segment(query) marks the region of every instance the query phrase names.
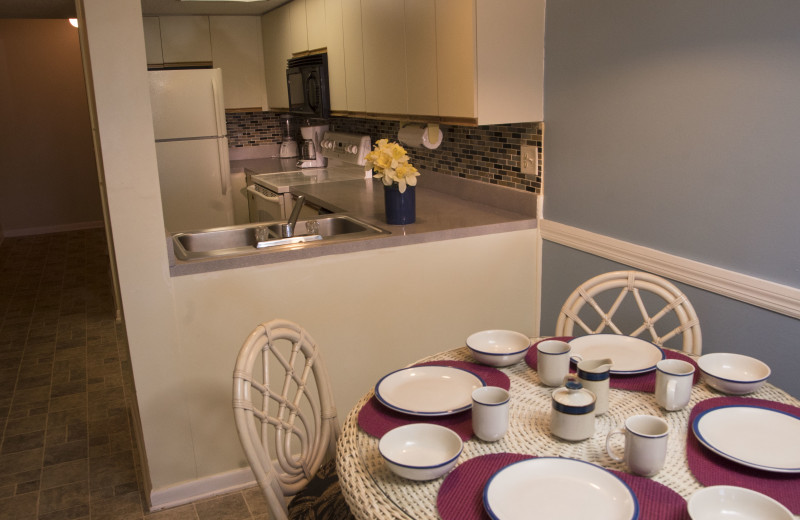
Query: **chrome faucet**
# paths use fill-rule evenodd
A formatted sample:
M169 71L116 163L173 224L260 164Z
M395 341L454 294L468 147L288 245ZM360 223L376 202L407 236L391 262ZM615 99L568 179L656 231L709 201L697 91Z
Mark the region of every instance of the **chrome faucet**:
M294 236L294 230L295 226L300 214L300 212L305 200L305 195L300 195L296 200L291 215L290 215L287 223L281 225L282 238L290 238Z

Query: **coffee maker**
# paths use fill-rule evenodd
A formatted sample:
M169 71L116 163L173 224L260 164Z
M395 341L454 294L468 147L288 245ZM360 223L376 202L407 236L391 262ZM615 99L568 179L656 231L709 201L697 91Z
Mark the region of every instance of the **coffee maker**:
M301 127L301 134L304 140L301 147L300 160L296 165L301 168L326 167L327 160L322 154L322 150L321 143L323 135L328 131L330 125L310 125Z

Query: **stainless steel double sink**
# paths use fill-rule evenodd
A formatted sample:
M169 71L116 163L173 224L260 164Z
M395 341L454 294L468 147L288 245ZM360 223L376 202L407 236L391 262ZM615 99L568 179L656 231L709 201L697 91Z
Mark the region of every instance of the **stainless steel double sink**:
M292 238L284 238L281 234L281 221L251 224L177 233L171 235L176 257L182 260L190 260L251 253L261 250L280 250L301 248L314 243L326 243L360 239L391 233L390 232L348 215L333 215L297 221Z

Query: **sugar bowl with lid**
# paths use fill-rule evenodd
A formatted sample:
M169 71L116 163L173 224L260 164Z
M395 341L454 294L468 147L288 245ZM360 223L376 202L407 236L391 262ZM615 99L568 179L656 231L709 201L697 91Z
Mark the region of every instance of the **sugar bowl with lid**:
M595 426L595 408L597 399L594 393L584 388L578 378L572 374L565 377L565 385L553 391L551 398L552 407L550 419L550 430L553 435L567 441L579 441L589 438L594 434Z

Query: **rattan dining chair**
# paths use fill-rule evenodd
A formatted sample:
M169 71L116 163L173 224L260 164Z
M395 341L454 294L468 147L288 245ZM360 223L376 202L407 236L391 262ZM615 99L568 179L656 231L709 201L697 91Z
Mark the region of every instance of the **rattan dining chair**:
M319 348L311 336L300 326L289 321L278 319L261 324L248 336L239 352L233 375L233 406L236 426L245 455L268 504L271 520L325 519L336 520L353 518L340 490L335 463L336 440L340 431L328 376Z
M702 337L698 318L690 301L674 284L663 278L649 273L634 271L615 271L599 275L583 283L570 294L560 311L556 326L555 336L576 336L573 331L576 323L586 334L605 333L625 334L636 338L649 331L648 340L659 346L664 346L665 342L682 333L682 351L700 356L702 349ZM633 298L641 317L632 319L627 312L624 318L618 313L629 293ZM658 333L656 322L663 319L667 329L662 333ZM624 322L633 323L629 332L623 332L618 324ZM653 307L653 301L658 302L655 313L648 312L648 304ZM586 323L599 317L599 323L594 328ZM658 298L650 298L645 293L651 293ZM618 290L619 294L614 298L614 292Z

